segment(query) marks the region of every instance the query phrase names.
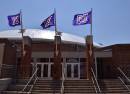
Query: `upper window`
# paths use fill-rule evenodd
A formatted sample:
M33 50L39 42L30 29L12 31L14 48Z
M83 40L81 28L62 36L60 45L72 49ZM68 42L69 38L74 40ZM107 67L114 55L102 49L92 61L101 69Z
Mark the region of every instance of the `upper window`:
M49 62L49 58L37 58L37 62Z
M86 62L86 58L80 58L80 62Z
M69 62L74 63L75 63L79 62L79 58L66 58L66 62L71 63Z

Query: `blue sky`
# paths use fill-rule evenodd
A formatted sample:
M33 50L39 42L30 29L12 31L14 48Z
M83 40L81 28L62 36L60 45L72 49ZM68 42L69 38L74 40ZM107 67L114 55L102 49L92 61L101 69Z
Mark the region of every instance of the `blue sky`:
M74 34L79 36L84 37L90 33L90 25L74 26L72 25L72 21L75 14L84 13L90 11L92 7L93 9L93 31L94 41L98 43L101 43L105 45L109 45L123 43L130 43L130 0L0 0L0 31L11 29L17 29L21 28L19 26L14 28L10 27L9 28L7 17L9 15L17 14L22 8L23 20L24 29L25 28L43 29L40 25L45 18L46 18L54 12L54 8L56 9L57 21L57 26L59 31ZM55 28L51 27L50 29L52 30Z

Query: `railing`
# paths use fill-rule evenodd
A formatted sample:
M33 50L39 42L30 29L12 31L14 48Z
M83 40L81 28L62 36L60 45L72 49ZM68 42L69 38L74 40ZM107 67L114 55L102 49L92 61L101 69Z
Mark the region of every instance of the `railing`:
M123 77L120 77L117 78L122 82L122 83L126 89L130 92L130 89L129 88L123 79L123 78L124 77L126 81L127 79L127 82L130 82L130 80L123 71L120 67L116 68L118 69L120 73L121 73Z
M64 94L64 84L65 78L64 67L64 63L63 65L62 74L62 78L61 87L60 94Z
M97 94L101 94L102 93L98 82L96 78L95 74L92 68L91 67L92 74L95 81L94 84L95 82L96 88L96 92ZM97 89L98 89L98 90L97 91Z
M91 78L93 83L96 94L98 94L97 88L94 81L93 77Z
M30 94L32 89L38 78L36 74L37 74L37 72L38 68L36 68L35 72L33 74L30 78L29 80L23 89L20 93L22 93L27 92L25 93ZM28 85L33 81L33 86L32 84L30 88L29 91L24 91L26 90L28 86ZM34 82L33 79L34 77L35 77ZM35 67L34 66L34 68L35 68Z
M31 87L28 93L32 93L31 92L38 78L37 76L36 79L34 81L33 85L31 85Z
M118 77L118 78L122 83L126 89L130 92L130 89L129 88L125 83L121 77Z
M61 88L61 94L64 94L64 78L62 79Z
M127 81L130 82L130 80L122 70L119 66L117 69L118 69L120 73L124 76Z

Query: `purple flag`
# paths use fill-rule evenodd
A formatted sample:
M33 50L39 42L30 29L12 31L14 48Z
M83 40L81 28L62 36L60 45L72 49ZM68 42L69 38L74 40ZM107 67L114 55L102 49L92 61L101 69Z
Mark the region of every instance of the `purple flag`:
M43 21L41 25L43 28L44 29L48 28L52 26L55 26L55 13L54 13L51 15Z
M14 26L21 25L20 18L20 13L19 13L15 15L12 15L8 16L8 21L10 26Z
M92 12L91 11L89 12L81 14L78 14L74 15L73 25L78 25L91 24L91 20Z

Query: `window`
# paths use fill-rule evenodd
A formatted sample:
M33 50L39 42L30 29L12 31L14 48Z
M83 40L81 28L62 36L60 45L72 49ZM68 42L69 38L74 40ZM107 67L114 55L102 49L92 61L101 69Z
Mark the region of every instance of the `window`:
M31 58L31 62L34 62L34 58Z
M49 58L37 58L37 62L49 62Z
M79 62L79 58L66 58L66 62L71 63L69 62L74 63L75 63Z
M50 58L50 62L54 62L54 58ZM63 58L61 58L61 62L63 62Z
M54 62L54 58L50 58L50 62Z
M80 58L80 62L86 62L86 58Z
M21 63L21 58L20 57L18 58L17 59L18 64L20 61Z

